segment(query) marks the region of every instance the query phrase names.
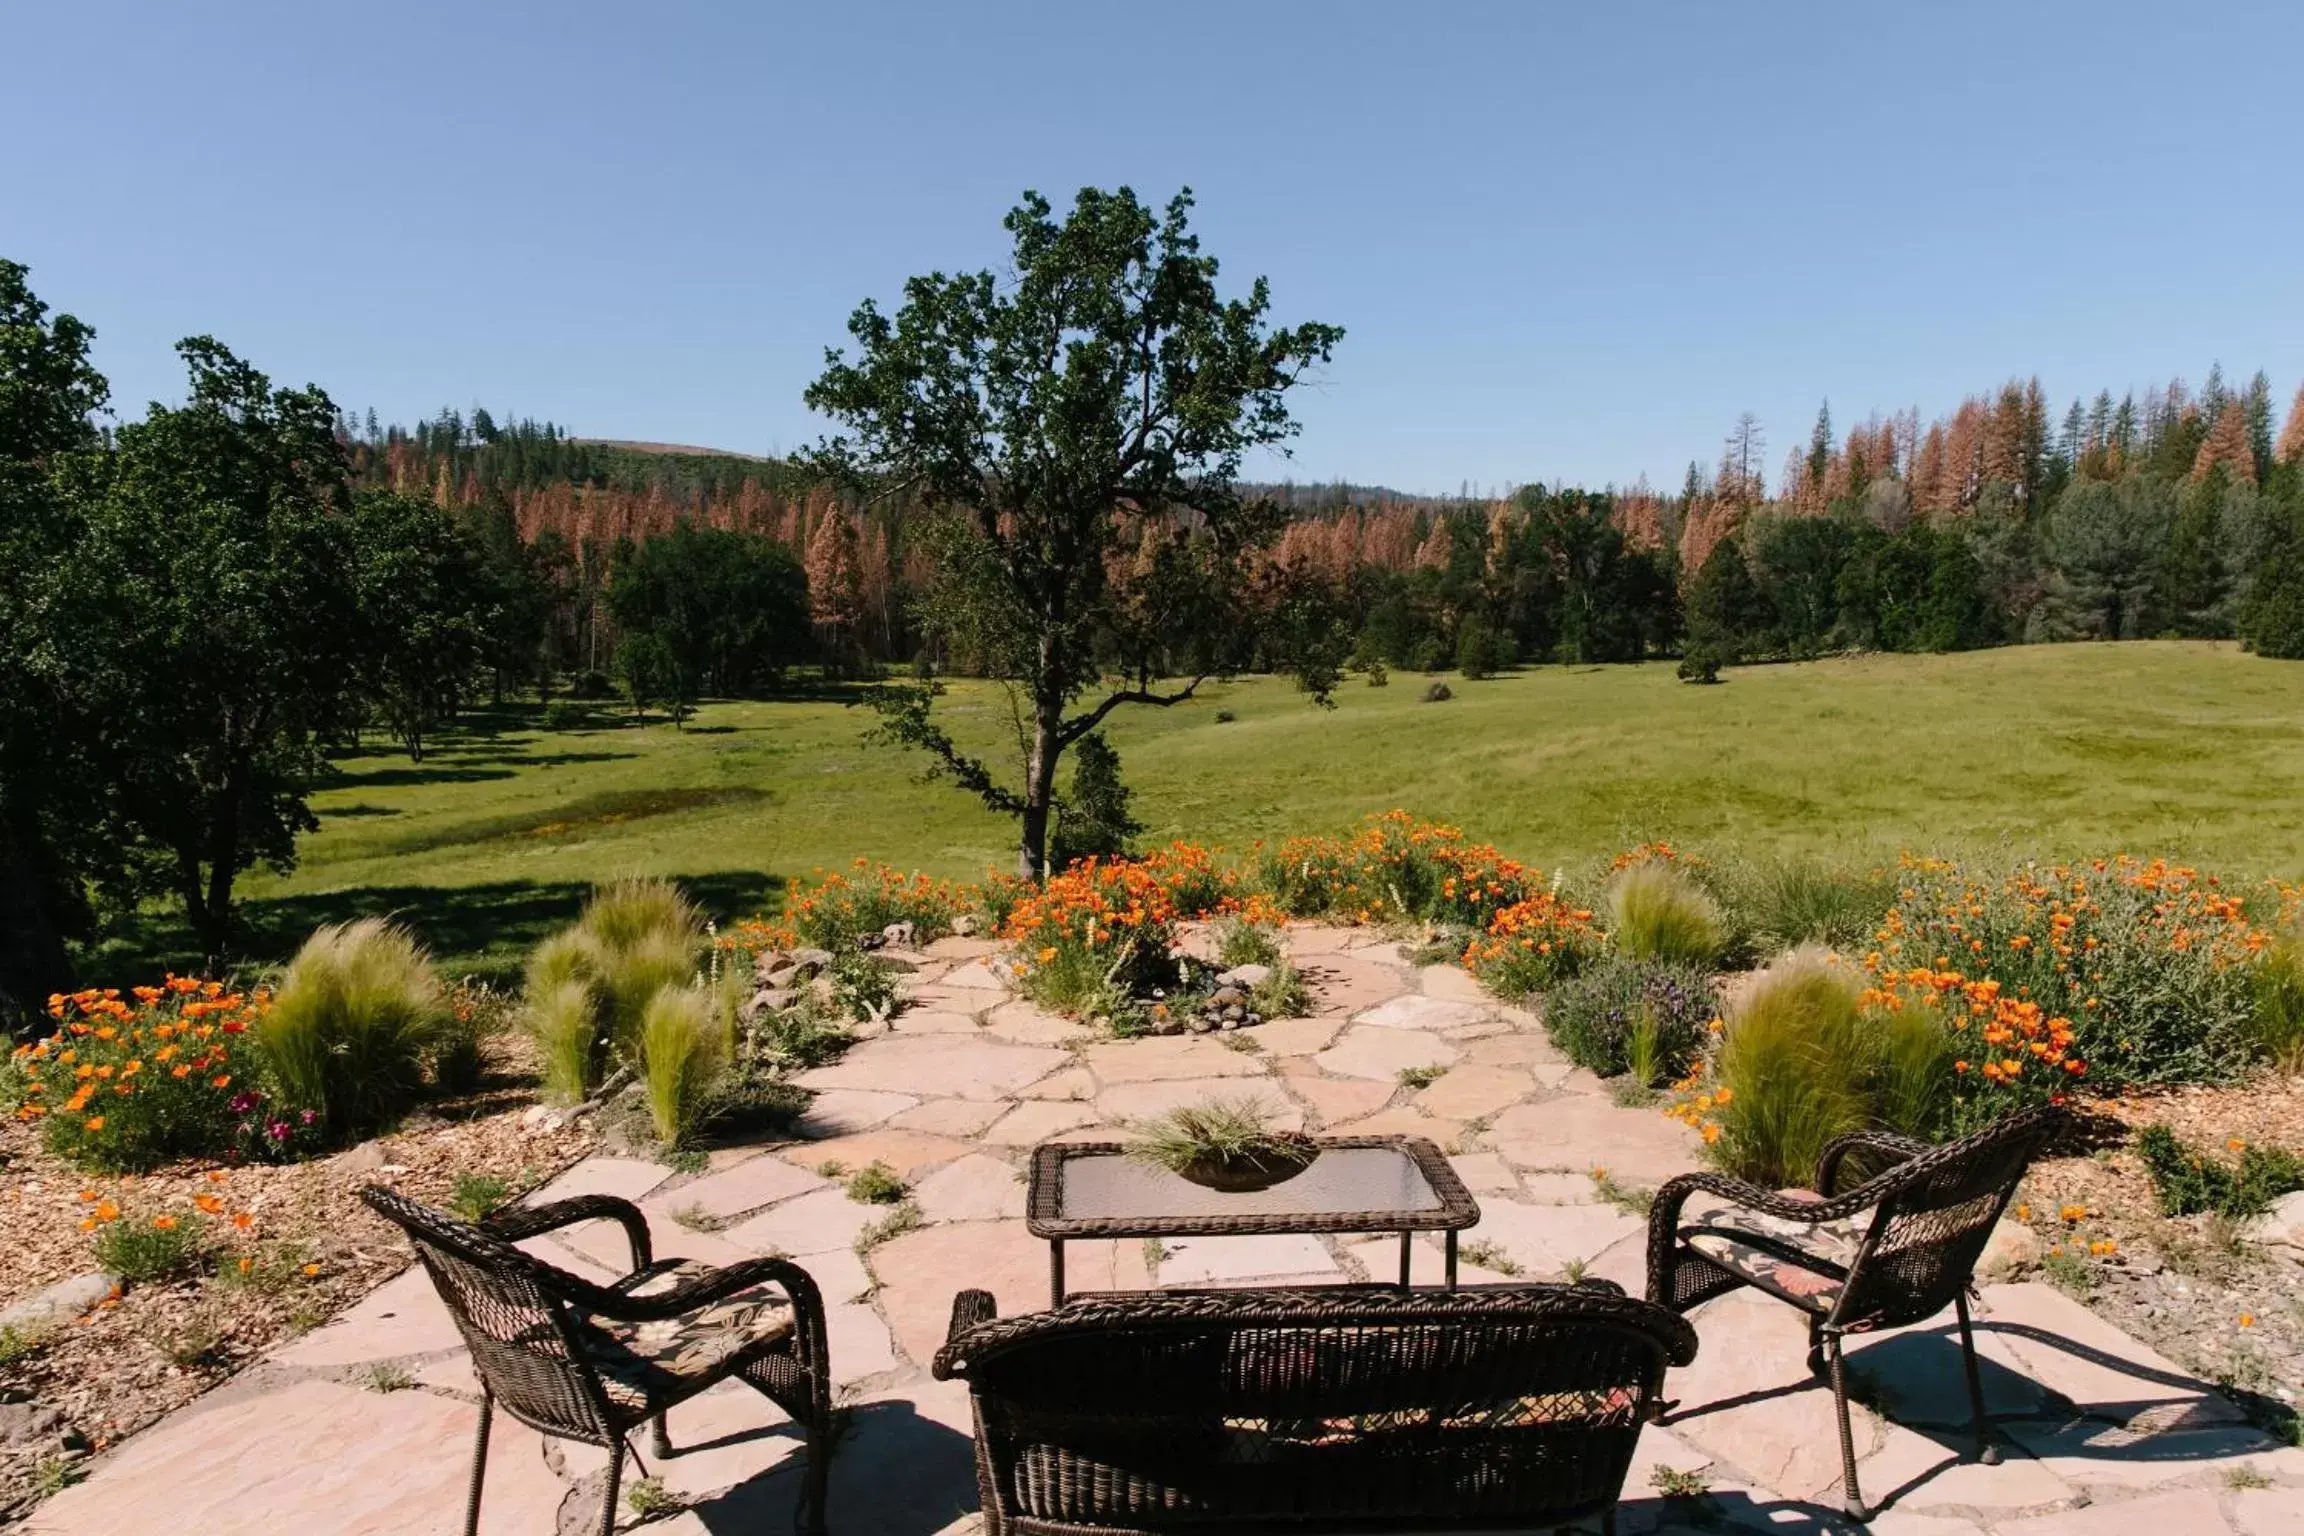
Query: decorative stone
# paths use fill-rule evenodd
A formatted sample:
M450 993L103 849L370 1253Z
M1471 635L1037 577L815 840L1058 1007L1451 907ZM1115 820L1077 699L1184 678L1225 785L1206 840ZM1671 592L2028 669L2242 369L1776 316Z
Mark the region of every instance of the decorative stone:
M1050 1048L1018 1045L979 1036L935 1035L911 1036L900 1033L852 1047L839 1062L799 1074L795 1081L811 1089L837 1088L916 1093L931 1087L941 1096L974 1099L999 1099L1069 1063L1064 1052Z
M1336 1043L1312 1059L1324 1070L1337 1075L1394 1082L1403 1070L1452 1065L1461 1054L1455 1046L1417 1030L1385 1027L1364 1027L1357 1024L1343 1033Z
M1102 1084L1188 1079L1261 1076L1267 1069L1257 1057L1230 1050L1213 1041L1179 1037L1100 1042L1088 1045L1083 1052L1085 1064Z
M1252 962L1236 966L1222 972L1214 978L1220 988L1250 990L1265 983L1271 975L1271 967L1261 963Z
M1025 1187L1015 1167L994 1157L978 1154L948 1165L925 1177L913 1191L924 1217L935 1222L980 1221L1023 1217L1025 1209Z
M0 1312L0 1329L12 1329L21 1336L35 1335L84 1315L110 1295L116 1282L112 1276L101 1271L93 1271L56 1282Z
M2030 1228L2010 1218L2004 1217L1997 1221L1977 1264L1978 1277L1988 1280L2012 1279L2036 1267L2040 1261L2041 1249L2038 1237Z
M779 1158L758 1155L723 1172L716 1173L657 1198L654 1203L680 1210L696 1208L713 1217L727 1219L827 1186L825 1179Z
M1458 1066L1415 1096L1416 1106L1435 1116L1464 1120L1491 1116L1524 1100L1534 1091L1534 1081L1526 1072L1510 1068Z
M2247 1236L2253 1240L2286 1252L2291 1257L2304 1259L2304 1189L2288 1193L2275 1202L2269 1210L2248 1225Z

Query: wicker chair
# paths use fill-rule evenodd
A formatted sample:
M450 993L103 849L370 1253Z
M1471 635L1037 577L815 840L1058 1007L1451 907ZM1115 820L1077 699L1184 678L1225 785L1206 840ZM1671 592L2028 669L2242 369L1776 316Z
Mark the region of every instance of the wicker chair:
M1556 1526L1599 1513L1609 1525L1642 1425L1652 1417L1667 1367L1693 1359L1697 1339L1685 1320L1603 1283L1446 1293L1351 1287L1081 1296L1053 1310L998 1321L988 1293L962 1291L933 1371L940 1380L963 1376L972 1385L981 1504L988 1536L1104 1536L1218 1529L1228 1533Z
M1860 1132L1836 1139L1821 1153L1815 1186L1824 1199L1788 1197L1714 1172L1672 1178L1656 1194L1650 1217L1648 1298L1679 1313L1738 1287L1750 1286L1800 1309L1809 1318L1811 1372L1830 1377L1843 1450L1845 1508L1852 1519L1869 1520L1858 1482L1848 1411L1842 1341L1847 1334L1920 1322L1951 1304L1957 1313L1977 1454L1987 1464L1999 1461L1984 1407L1968 1304L1974 1266L2030 1162L2070 1124L2065 1110L2045 1106L2009 1116L1962 1140L1939 1147L1882 1132ZM1779 1230L1787 1222L1808 1231L1867 1212L1874 1213L1861 1238L1837 1257L1817 1235L1801 1240ZM1680 1225L1682 1207L1698 1191L1724 1197L1736 1208L1695 1225ZM1849 1157L1886 1169L1841 1196L1831 1193ZM1779 1231L1761 1227L1743 1213L1774 1219Z
M797 1529L821 1536L828 1464L833 1439L824 1313L817 1287L805 1271L784 1259L752 1259L716 1269L682 1260L654 1261L647 1220L636 1205L616 1197L593 1195L500 1212L475 1227L380 1187L360 1191L368 1205L404 1229L468 1345L483 1391L469 1491L466 1536L477 1531L493 1406L544 1433L604 1447L611 1455L599 1531L612 1532L628 1431L648 1420L655 1455L673 1456L664 1411L734 1375L785 1408L807 1438ZM608 1286L599 1286L533 1257L512 1244L538 1233L597 1218L618 1222L631 1242L632 1272Z

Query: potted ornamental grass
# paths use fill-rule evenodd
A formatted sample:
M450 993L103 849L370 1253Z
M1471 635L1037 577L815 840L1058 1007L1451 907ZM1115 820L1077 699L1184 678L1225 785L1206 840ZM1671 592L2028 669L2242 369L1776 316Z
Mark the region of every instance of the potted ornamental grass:
M1130 1124L1127 1144L1128 1154L1138 1162L1165 1170L1203 1187L1227 1193L1246 1193L1273 1187L1304 1172L1318 1155L1319 1143L1302 1133L1274 1128L1270 1107L1256 1098L1205 1100Z

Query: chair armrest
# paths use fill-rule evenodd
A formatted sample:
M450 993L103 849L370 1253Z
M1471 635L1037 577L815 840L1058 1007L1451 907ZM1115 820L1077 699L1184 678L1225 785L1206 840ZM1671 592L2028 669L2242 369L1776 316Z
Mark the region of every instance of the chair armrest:
M1716 1195L1763 1215L1807 1225L1818 1225L1852 1216L1874 1204L1878 1195L1867 1185L1837 1199L1798 1200L1723 1174L1701 1171L1672 1178L1657 1190L1649 1214L1648 1300L1670 1305L1670 1284L1682 1210L1688 1198L1699 1191Z
M539 1233L593 1219L614 1220L624 1227L630 1243L634 1270L644 1269L653 1261L652 1240L644 1213L630 1201L601 1193L574 1197L534 1207L515 1207L489 1215L479 1225L488 1235L511 1243Z
M1892 1165L1933 1149L1929 1143L1883 1130L1865 1130L1846 1134L1833 1140L1821 1153L1814 1187L1821 1195L1831 1196L1840 1164L1849 1153L1857 1151L1884 1153Z
M987 1291L972 1288L962 1290L954 1296L945 1346L937 1352L931 1364L932 1376L941 1381L965 1374L966 1357L955 1354L954 1346L961 1337L978 1326L995 1320L998 1316L996 1299Z
M823 1310L820 1292L811 1275L789 1259L766 1257L745 1260L703 1273L667 1290L640 1297L626 1292L609 1292L610 1301L592 1306L591 1310L620 1321L644 1322L672 1319L727 1296L764 1283L781 1285L803 1319L821 1319Z

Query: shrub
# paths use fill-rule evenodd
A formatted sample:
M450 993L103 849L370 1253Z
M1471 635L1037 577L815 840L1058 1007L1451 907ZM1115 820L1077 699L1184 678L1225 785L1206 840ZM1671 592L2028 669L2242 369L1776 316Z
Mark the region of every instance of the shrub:
M1868 964L1883 974L1924 969L1966 982L1995 982L2004 993L2033 1002L2047 1018L2067 1021L2083 1070L2105 1086L2227 1080L2243 1070L2254 1049L2254 958L2268 937L2250 924L2242 903L2190 869L2123 857L2073 865L2023 865L1998 882L1974 878L1950 863L1906 859L1898 901L1884 920Z
M829 969L832 1004L836 1011L846 1017L861 1022L885 1017L893 1011L898 1001L896 968L866 952L850 950L836 954Z
M2051 1015L2033 1000L2007 996L1998 980L1969 981L1956 972L1916 970L1883 974L1862 996L1867 1007L1887 1027L1908 1013L1938 1031L1949 1067L1942 1121L1954 1130L1972 1130L2013 1111L2059 1099L2088 1068L2076 1050L2072 1021ZM1903 1045L1918 1062L1917 1025L1913 1040Z
M452 1095L469 1094L479 1086L483 1065L483 1041L504 1029L510 1008L509 999L486 984L465 980L447 989L448 1011L434 1042L429 1067L434 1086L442 1093Z
M1059 804L1050 839L1050 860L1059 868L1085 857L1124 858L1144 828L1130 810L1131 793L1122 780L1119 755L1098 730L1081 737L1073 746L1074 769L1070 793Z
M1454 696L1452 689L1444 682L1435 682L1428 685L1420 696L1420 701L1427 703L1450 701Z
M1717 1087L1697 1098L1713 1160L1734 1175L1773 1188L1807 1183L1827 1142L1870 1123L1870 1106L1864 1086L1864 1036L1857 978L1815 954L1790 955L1757 979L1728 1019L1716 1067Z
M1281 912L1300 917L1324 916L1349 922L1424 921L1484 927L1498 911L1541 893L1540 875L1487 844L1470 843L1456 827L1421 821L1397 810L1370 816L1351 837L1294 837L1264 857L1260 871L1261 883Z
M1228 968L1251 964L1273 965L1282 958L1283 952L1274 933L1268 928L1235 915L1230 915L1218 920L1213 931L1219 964Z
M1550 1038L1570 1060L1604 1078L1634 1071L1633 1037L1644 1021L1649 1034L1650 1071L1637 1075L1645 1087L1683 1074L1706 1040L1707 1025L1717 1015L1718 1004L1709 975L1698 968L1610 956L1555 988L1544 1001L1544 1025Z
M1016 948L1015 968L1023 991L1051 1006L1076 1012L1109 989L1132 995L1164 982L1171 971L1178 911L1168 883L1144 863L1087 860L1049 878L1037 895L1029 896L1012 911L1001 935Z
M208 1249L206 1225L200 1218L163 1213L144 1217L122 1217L99 1225L92 1245L96 1259L102 1270L133 1283L154 1281L186 1270L202 1259Z
M1463 965L1492 991L1505 998L1516 998L1551 987L1575 974L1600 953L1601 937L1588 910L1572 908L1551 893L1541 893L1496 911L1481 936L1473 938L1464 951Z
M727 1026L713 994L701 984L661 987L646 1005L639 1034L639 1066L655 1134L664 1145L677 1148L689 1145L700 1125L716 1079L731 1055Z
M266 993L227 992L221 984L171 976L159 987L136 987L124 1001L116 989L88 990L48 1000L56 1032L13 1052L15 1112L20 1120L42 1121L49 1151L83 1169L140 1172L177 1157L214 1153L230 1145L238 1117L261 1103L238 1056L239 1040L264 1018L271 1001Z
M543 710L541 723L544 729L555 731L588 729L596 723L595 712L584 703L569 699L550 701Z
M1897 899L1897 884L1885 870L1862 871L1799 856L1751 862L1736 862L1708 872L1707 881L1721 898L1733 934L1753 950L1768 954L1813 942L1860 954Z
M2283 1073L2296 1074L2304 1071L2304 947L2292 937L2267 949L2258 961L2252 980L2252 1026L2256 1049Z
M1653 859L1618 870L1609 883L1607 897L1613 926L1611 939L1620 952L1632 959L1699 967L1708 966L1718 959L1725 941L1719 907L1707 893L1668 862Z
M1876 1117L1887 1129L1902 1135L1933 1141L1950 1131L1974 1129L2012 1107L2000 1101L1964 1099L1958 1093L1955 1036L1934 1008L1908 1007L1874 1019L1869 1043L1873 1059Z
M472 1223L478 1223L503 1204L511 1192L511 1185L501 1177L468 1173L457 1174L447 1208L462 1220Z
M1721 680L1719 674L1725 658L1717 648L1709 645L1692 642L1686 647L1683 657L1676 668L1676 676L1683 682L1708 685L1718 684Z
M2161 1211L2170 1216L2213 1213L2236 1221L2260 1214L2283 1195L2304 1188L2304 1160L2282 1149L2231 1143L2239 1158L2231 1165L2210 1157L2180 1140L2164 1125L2152 1125L2137 1135L2137 1150L2152 1181Z
M426 953L408 931L381 919L369 918L316 930L287 968L273 1006L254 1032L282 1098L289 1104L318 1111L325 1135L340 1142L354 1140L396 1120L420 1090L423 1065L453 1015Z
M977 908L984 897L976 888L857 859L848 873L819 871L811 882L795 881L787 888L783 919L773 924L757 918L738 925L726 943L731 948L758 950L812 945L834 953L854 947L860 937L878 934L894 923L911 923L922 942L951 930L954 918Z

